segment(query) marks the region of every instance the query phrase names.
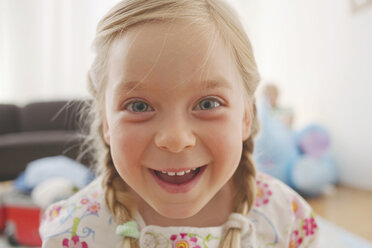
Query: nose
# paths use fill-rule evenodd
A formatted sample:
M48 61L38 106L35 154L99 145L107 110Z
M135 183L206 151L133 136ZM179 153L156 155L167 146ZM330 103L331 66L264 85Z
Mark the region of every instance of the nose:
M184 120L181 120L181 118L176 118L172 120L168 120L166 124L163 121L161 128L157 132L155 138L155 142L156 146L163 150L175 153L178 153L186 149L190 149L195 146L196 138L191 129Z

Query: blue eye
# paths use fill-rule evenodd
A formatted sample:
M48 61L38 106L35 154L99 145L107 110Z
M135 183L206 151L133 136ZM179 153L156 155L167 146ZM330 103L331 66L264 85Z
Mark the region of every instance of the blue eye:
M139 113L143 112L152 111L153 109L146 103L145 102L136 100L137 101L133 101L125 105L124 109L128 109L127 108L132 112L139 112Z
M216 108L220 106L221 104L218 100L211 98L207 98L209 99L205 99L199 102L197 106L200 108L198 109L204 110L208 110Z

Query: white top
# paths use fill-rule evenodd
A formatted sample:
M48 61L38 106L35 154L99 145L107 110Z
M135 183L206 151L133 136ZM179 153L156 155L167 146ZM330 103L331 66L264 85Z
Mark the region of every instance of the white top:
M241 246L245 248L276 247L288 247L292 248L303 247L317 247L318 235L318 227L312 209L298 194L281 182L264 174L259 174L257 178L257 197L253 208L247 216L235 213L231 214L227 222L221 226L197 228L193 227L164 227L149 225L147 226L141 216L137 215L135 219L138 225L140 235L139 240L141 248L166 247L214 248L218 247L221 238L229 227L237 227L242 229ZM115 234L117 225L113 220L112 216L106 206L100 177L70 198L52 205L44 213L40 230L44 248L53 247L75 248L112 247L121 247L123 237Z

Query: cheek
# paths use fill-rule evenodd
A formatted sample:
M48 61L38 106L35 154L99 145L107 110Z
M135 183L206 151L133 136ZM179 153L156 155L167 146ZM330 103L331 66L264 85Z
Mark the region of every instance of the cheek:
M120 174L124 173L127 175L133 174L137 171L141 169L141 164L140 162L146 147L148 143L147 138L149 135L142 129L135 125L119 125L121 124L113 126L111 134L111 152L114 163Z
M219 169L226 171L235 170L237 167L241 158L242 144L240 132L237 132L236 130L229 133L224 133L220 135L218 140L215 141L216 147L214 156L217 158L220 163L221 168Z
M241 120L240 122L235 118L226 118L218 123L210 124L208 126L208 131L203 139L212 155L216 163L215 165L219 167L213 173L220 173L220 171L231 172L235 170L239 163L241 157L242 147L242 131Z

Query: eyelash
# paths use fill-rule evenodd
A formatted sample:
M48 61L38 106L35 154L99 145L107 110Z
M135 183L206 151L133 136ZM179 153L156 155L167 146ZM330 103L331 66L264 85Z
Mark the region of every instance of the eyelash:
M147 106L146 109L151 108L153 111L153 109L150 105L143 101L139 100L134 100L129 102L124 105L123 109L126 110L128 109L128 106L132 106L130 112L136 113L140 113L149 112L147 111L142 111L144 112L138 111L139 112L133 111L133 104L138 103L143 103ZM216 104L213 104L214 108L211 109L214 109L220 106L223 106L223 102L218 99L213 97L207 97L209 98L202 99L202 100L198 102L197 106L204 101L209 100L215 101L213 102L218 104L217 105L216 107ZM212 110L210 109L205 109L208 110ZM203 109L198 109L201 110Z

